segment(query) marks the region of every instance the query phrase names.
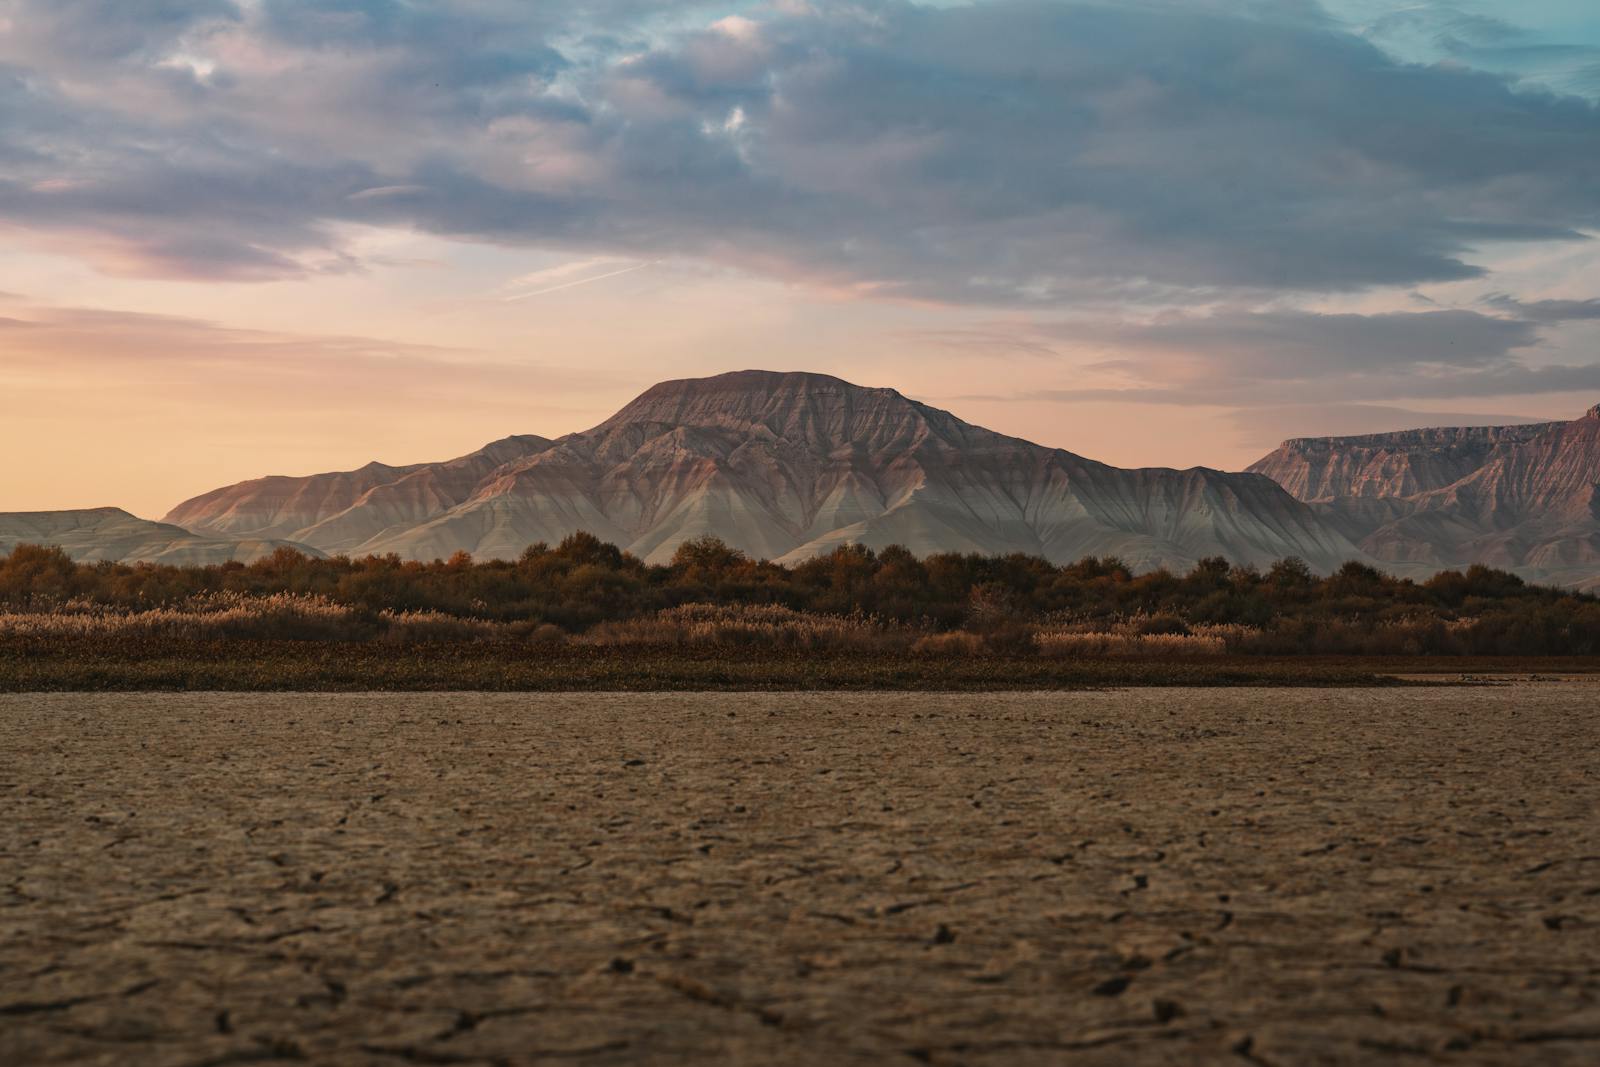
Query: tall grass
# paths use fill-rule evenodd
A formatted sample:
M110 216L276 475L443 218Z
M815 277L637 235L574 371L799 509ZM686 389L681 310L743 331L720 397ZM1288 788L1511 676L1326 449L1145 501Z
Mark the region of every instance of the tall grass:
M601 623L577 639L580 643L601 647L662 647L769 648L876 651L905 649L917 638L915 632L870 616L802 613L780 605L724 605L692 603L666 609L642 618Z
M962 631L927 634L917 639L911 646L911 652L936 656L968 656L977 655L986 651L987 645L983 635Z
M1195 634L1139 634L1135 633L1046 631L1034 634L1034 642L1040 653L1046 656L1064 658L1155 658L1175 656L1219 656L1228 651L1224 637Z
M177 603L145 609L123 609L81 600L69 601L48 611L0 612L0 635L47 637L93 637L106 639L157 638L180 640L212 640L236 638L318 641L385 640L412 642L431 640L464 640L497 636L495 624L428 611L367 611L317 595L282 593L262 595L222 592L199 594Z

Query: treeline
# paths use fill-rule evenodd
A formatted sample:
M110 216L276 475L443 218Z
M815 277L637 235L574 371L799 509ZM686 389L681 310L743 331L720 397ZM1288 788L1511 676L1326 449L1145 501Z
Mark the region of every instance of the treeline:
M1207 558L1182 575L1161 570L1139 575L1115 558L1088 558L1065 566L1022 554L995 557L943 554L920 558L897 546L875 551L852 545L792 566L754 560L710 537L685 543L666 566L648 564L582 532L555 545L533 544L515 561L476 561L464 553L431 564L386 557L316 559L285 549L252 564L199 567L75 563L57 548L23 545L0 559L0 604L11 613L136 613L243 598L295 598L330 606L367 626L349 631L358 636L414 620L462 620L455 634L557 640L564 635L671 634L689 605L733 609L772 607L813 616L869 620L872 628L959 652L1121 647L1181 650L1185 642L1149 639L1193 637L1192 647L1246 654L1600 655L1600 600L1527 583L1511 573L1480 566L1438 574L1423 582L1399 579L1354 561L1323 578L1294 558L1260 569ZM326 627L304 637L327 639Z

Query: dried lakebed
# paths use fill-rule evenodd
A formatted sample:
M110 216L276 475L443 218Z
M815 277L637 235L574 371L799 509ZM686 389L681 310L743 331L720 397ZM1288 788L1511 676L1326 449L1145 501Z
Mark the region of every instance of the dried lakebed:
M1499 688L1372 690L1142 690L1072 694L30 695L0 697L0 1062L197 1065L300 1060L332 1064L917 1063L1592 1063L1600 1059L1600 686L1580 681Z

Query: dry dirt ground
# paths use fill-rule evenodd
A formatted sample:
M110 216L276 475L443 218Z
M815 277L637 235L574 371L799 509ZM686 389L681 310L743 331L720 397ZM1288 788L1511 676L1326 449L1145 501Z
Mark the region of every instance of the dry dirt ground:
M296 1060L335 1064L909 1063L1022 1064L1600 1063L1600 685L1574 681L1503 688L1408 690L1158 690L1036 695L65 695L0 697L0 1064L223 1065Z

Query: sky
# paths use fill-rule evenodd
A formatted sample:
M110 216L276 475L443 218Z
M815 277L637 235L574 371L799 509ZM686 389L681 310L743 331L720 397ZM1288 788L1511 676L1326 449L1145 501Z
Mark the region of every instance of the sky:
M1600 9L1592 0L1116 0L658 2L625 0L0 0L0 511L116 505L155 518L186 497L245 478L450 458L512 433L558 434L589 428L655 381L748 368L818 371L900 391L988 427L1119 465L1244 467L1285 437L1578 416L1600 397Z

